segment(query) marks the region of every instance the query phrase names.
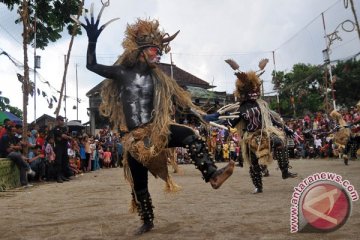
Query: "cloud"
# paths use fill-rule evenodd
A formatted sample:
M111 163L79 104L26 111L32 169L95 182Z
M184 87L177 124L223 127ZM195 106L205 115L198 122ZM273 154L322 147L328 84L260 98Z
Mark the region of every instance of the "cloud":
M234 86L234 76L231 69L225 64L224 59L234 58L244 71L256 69L258 61L264 57L271 60L266 68L266 72L263 76L265 83L265 92L272 92L271 73L274 68L272 57L274 51L277 71L290 71L294 63L323 64L322 50L326 48L321 13L324 12L326 23L327 33L333 32L342 21L353 18L350 8L344 9L343 1L337 0L328 1L312 0L260 0L256 1L248 0L195 0L136 0L134 1L110 1L110 7L106 8L100 21L104 23L113 18L120 17L118 21L111 24L103 31L98 41L97 52L98 62L110 66L122 52L121 44L127 23L132 23L138 18L154 18L159 20L162 28L171 34L180 29L180 33L171 44L173 61L179 67L218 87L214 90L232 93ZM80 120L89 121L86 113L88 106L88 100L84 94L103 80L86 69L86 58L87 38L85 34L75 39L67 77L67 94L74 98L76 94L76 69L79 86L79 98L84 100L79 106ZM45 51L36 51L42 58L42 66L38 71L41 76L59 90L61 85L65 56L69 43L69 38L65 33L64 38L46 48ZM0 48L8 52L22 62L21 25L14 25L16 13L10 13L4 6L0 5L1 14L0 19ZM1 90L4 96L9 97L12 104L22 109L21 86L16 77L17 68L4 57L0 55ZM339 59L347 57L360 51L360 42L355 31L346 33L340 26L338 34L343 41L335 41L331 47L331 59ZM37 111L37 117L45 113L52 115L54 110L48 109L46 100L39 96ZM67 102L68 109L67 114L69 119L76 119L76 111L71 108L77 103L71 97ZM29 120L33 120L33 102L29 102ZM33 49L29 50L29 65L33 65ZM96 15L101 7L101 1L96 1L95 11ZM170 63L170 54L162 57L163 62ZM46 85L42 85L39 79L39 86L48 91ZM360 11L359 6L355 1L356 12Z

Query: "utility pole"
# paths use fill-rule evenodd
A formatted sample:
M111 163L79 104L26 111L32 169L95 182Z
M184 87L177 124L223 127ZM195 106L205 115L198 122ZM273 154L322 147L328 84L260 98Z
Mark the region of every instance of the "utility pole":
M170 53L170 63L171 77L173 80L173 66L172 53Z
M276 75L276 66L275 55L275 51L272 51L273 62L274 68L274 76L275 80L277 80ZM279 93L279 89L277 89L277 95L276 93L277 103L278 113L281 114L280 112L280 108Z
M34 123L36 123L36 118L37 120L36 113L36 106L37 102L36 101L37 93L36 76L36 58L36 52L37 44L36 46L37 37L37 33L36 35L37 30L36 21L36 13L35 11L34 22Z
M327 71L329 72L329 77L331 81L332 79L332 68L330 62L329 50L330 44L328 43L328 39L327 37L325 21L324 17L324 13L322 11L322 17L325 40L326 47L327 48L322 51L323 53L324 63L325 61ZM327 94L328 78L326 73L325 86L325 97L326 105L328 105L328 92ZM333 107L336 111L336 104L335 102L333 84L331 85L332 87L333 103Z
M67 86L66 77L64 80L64 110L65 120L67 123L67 99L66 101L67 95ZM67 64L67 62L66 64L67 60L67 55L64 55L64 63L65 69Z
M76 65L76 103L77 117L76 119L78 120L78 110L79 112L78 107L79 109L78 105L79 101L78 96L78 73L77 69L78 65L76 63L75 67Z

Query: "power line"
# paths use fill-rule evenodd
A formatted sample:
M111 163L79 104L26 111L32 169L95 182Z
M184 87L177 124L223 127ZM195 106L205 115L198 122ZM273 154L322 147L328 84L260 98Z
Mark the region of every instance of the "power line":
M296 37L309 26L320 16L322 15L320 14L313 19L301 29L290 38L279 46L280 47L275 48L274 52L278 50L292 40ZM327 11L333 7L341 1L342 0L339 0L333 4L324 11L322 12L326 12Z
M8 58L17 68L22 69L24 68L24 66L21 62L17 60L5 51L0 48L0 55L4 55L8 57ZM40 81L44 84L46 84L49 88L57 93L60 93L60 91L50 84L50 82L45 79L38 71L37 74L39 77ZM65 96L66 98L70 98L76 101L86 101L86 100L78 98L76 99L75 97L68 95ZM29 70L30 72L34 72L35 70L30 67L29 66ZM34 89L35 94L38 89Z
M197 56L217 56L221 57L228 56L248 55L253 54L258 54L271 53L272 51L267 50L265 51L261 51L243 52L225 53L187 53L183 52L183 53L176 52L172 52L172 54L176 55Z
M22 43L15 38L9 31L0 24L0 28L2 29L13 39L20 45L22 46Z

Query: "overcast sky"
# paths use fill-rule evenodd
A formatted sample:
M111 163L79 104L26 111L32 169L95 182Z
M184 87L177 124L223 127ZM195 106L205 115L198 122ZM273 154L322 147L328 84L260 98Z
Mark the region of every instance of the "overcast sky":
M180 33L171 44L173 61L178 67L218 87L213 90L232 93L234 88L234 74L223 59L232 58L238 62L242 70L247 71L252 69L256 70L258 61L263 58L271 59L263 77L266 94L273 92L270 73L276 68L277 71L290 71L295 63L323 64L322 50L326 48L322 18L323 12L327 35L337 30L340 38L331 44L331 60L343 59L353 56L360 51L360 41L356 31L352 31L353 25L348 21L342 24L346 20L355 21L350 5L346 9L343 0L216 0L148 0L116 1L112 0L103 13L102 24L115 17L121 17L105 29L98 40L97 53L99 63L111 65L122 51L121 44L127 23L132 23L138 18L158 19L163 30L171 34L180 29ZM72 109L76 102L76 68L79 88L78 93L81 100L79 107L79 121L88 122L87 110L88 100L85 94L103 79L85 68L87 41L86 36L79 36L75 38L67 79L67 113L68 120L76 119L77 111ZM37 55L41 55L41 67L36 78L37 87L49 95L59 98L59 94L42 82L48 81L53 88L60 89L64 68L64 56L67 52L70 38L65 34L63 39L51 44L43 51L37 49ZM0 2L0 51L4 51L23 63L23 55L21 33L21 25L15 25L16 13L10 11ZM22 109L21 85L15 73L23 73L21 69L17 68L6 56L0 55L0 90L3 96L10 98L11 104ZM54 109L49 109L46 99L39 95L37 99L36 118L46 113L52 117L57 104L54 104ZM34 101L31 97L28 109L28 121L34 121ZM85 7L90 7L91 2L95 2L95 14L101 9L101 0L97 1L85 1ZM29 66L33 67L34 49L29 48ZM354 1L358 16L360 11L359 1ZM169 55L162 57L162 62L170 63ZM30 72L30 79L34 81L34 74ZM273 64L273 51L277 64ZM60 114L64 115L63 106Z

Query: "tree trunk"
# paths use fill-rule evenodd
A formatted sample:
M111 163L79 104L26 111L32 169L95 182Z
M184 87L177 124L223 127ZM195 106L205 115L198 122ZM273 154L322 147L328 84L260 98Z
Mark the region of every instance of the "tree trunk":
M54 113L57 117L58 116L60 111L63 95L64 90L66 81L66 78L68 67L70 56L74 40L77 28L75 26L72 31L72 36L70 41L68 51L65 60L65 66L64 71L61 88L60 90L60 94L59 98L58 105ZM84 0L82 0L81 4L79 7L78 12L77 19L79 19L82 13L83 6L84 4ZM65 98L67 97L65 96L64 96ZM78 101L78 99L75 100Z
M27 144L28 142L27 133L28 129L27 116L27 110L29 94L30 85L29 76L29 71L28 60L27 47L29 40L29 35L30 29L28 11L28 2L25 0L23 0L22 5L22 9L21 16L23 24L23 40L24 62L24 74L22 90L23 90L23 126L22 139L25 143L24 151L23 152L25 156L27 156L28 150Z

